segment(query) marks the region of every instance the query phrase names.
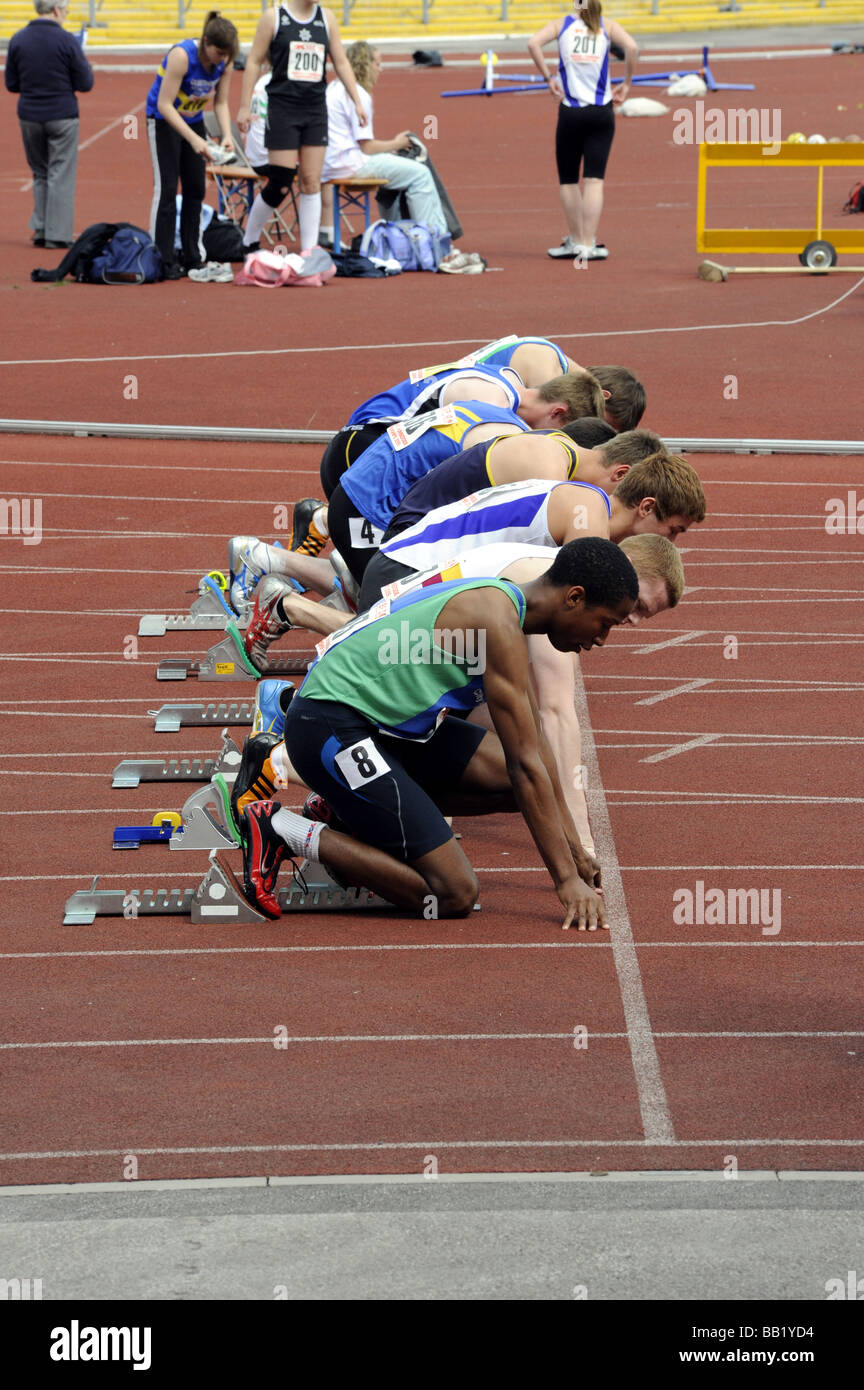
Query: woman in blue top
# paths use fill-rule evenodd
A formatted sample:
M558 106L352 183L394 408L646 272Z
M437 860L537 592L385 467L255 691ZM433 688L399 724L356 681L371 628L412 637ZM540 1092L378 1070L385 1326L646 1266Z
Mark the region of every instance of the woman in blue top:
M556 136L556 155L561 199L569 231L560 246L548 249L549 257L588 260L607 258L609 250L595 241L603 202L603 182L614 133L614 108L627 96L638 55L638 45L618 22L602 19L601 0L576 0L573 14L549 22L531 38L528 48L536 67L548 81L551 93L559 103ZM613 96L609 78L610 46L622 50L627 65L624 78ZM558 51L557 72L548 73L542 48L554 42ZM582 187L579 191L580 165L582 169Z
M200 214L205 192L204 158L210 157L202 113L212 94L224 148L233 149L228 98L231 66L240 46L236 27L214 10L206 18L201 40L187 39L168 50L146 99L148 135L154 170L154 193L149 230L163 258L163 279L177 279L204 263L200 243ZM183 196L180 230L183 265L175 261L174 244L178 178Z

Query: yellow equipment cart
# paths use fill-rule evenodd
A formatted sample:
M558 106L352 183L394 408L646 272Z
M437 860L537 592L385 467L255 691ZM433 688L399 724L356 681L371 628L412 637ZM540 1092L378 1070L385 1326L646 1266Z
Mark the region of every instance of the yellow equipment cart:
M763 143L701 143L699 151L697 213L697 249L702 252L736 252L746 254L781 254L794 251L803 266L816 271L835 266L838 252L864 252L864 215L848 217L843 226L823 226L823 174L826 167L848 167L864 178L864 143L849 142L816 144L782 142L776 154L764 153L770 147ZM813 222L805 227L773 229L734 228L708 229L705 224L708 168L812 168L815 172L816 207ZM770 187L766 185L766 196L770 196Z

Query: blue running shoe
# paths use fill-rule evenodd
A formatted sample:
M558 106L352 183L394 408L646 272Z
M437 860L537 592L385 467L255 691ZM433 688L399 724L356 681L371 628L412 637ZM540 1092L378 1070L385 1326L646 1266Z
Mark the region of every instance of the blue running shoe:
M269 678L258 682L256 693L252 727L252 736L262 733L276 733L281 739L284 718L295 691L293 682Z

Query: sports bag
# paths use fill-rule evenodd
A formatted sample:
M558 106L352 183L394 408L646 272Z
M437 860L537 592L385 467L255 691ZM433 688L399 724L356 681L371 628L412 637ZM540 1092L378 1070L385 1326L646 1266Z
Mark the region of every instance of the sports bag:
M153 283L162 280L162 260L161 255L148 233L137 227L127 224L119 227L100 252L93 258L87 278L90 282L110 284L137 284Z
M240 227L229 218L213 217L201 236L207 260L221 262L244 262L248 253L243 244L243 236Z
M260 250L247 256L242 269L234 277L234 284L272 288L285 286L320 287L336 275L336 268L327 252L318 246L305 253L297 254L288 253L280 244L278 251Z
M361 255L384 261L391 259L396 260L403 270L436 271L440 262L449 249L449 237L440 235L426 224L410 220L391 222L379 220L370 225L363 234L358 250Z
M844 214L864 213L864 183L859 182L851 190L847 201L844 205L842 210Z
M37 282L57 282L71 275L79 282L114 283L143 283L161 279L162 265L159 253L147 233L131 224L102 222L90 226L75 240L58 266L53 269L39 269L31 271L31 280ZM110 244L120 232L127 231L136 234L135 251L132 255L130 242L122 243L118 250L124 262L119 268L120 278L113 280L94 274L93 268L97 259L105 255ZM102 263L102 268L110 271L112 256ZM118 267L115 263L113 270L117 273Z

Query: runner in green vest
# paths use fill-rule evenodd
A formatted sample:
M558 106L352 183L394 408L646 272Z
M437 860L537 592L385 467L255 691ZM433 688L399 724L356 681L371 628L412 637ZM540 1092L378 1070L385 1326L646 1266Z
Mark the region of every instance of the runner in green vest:
M624 553L605 538L583 538L562 546L548 572L523 585L492 578L438 584L380 603L326 638L285 719L285 749L298 776L327 802L329 824L305 819L271 801L254 802L242 814L245 890L250 901L270 918L281 916L275 889L279 866L286 855L319 861L343 880L369 889L418 916L445 918L468 915L478 896L477 877L444 817L520 810L548 869L565 914L562 926L593 930L606 924L596 865L582 847L566 803L553 756L542 732L530 678L525 635L545 632L556 650L573 653L603 645L613 626L625 622L638 597L638 576ZM463 717L485 700L496 732L485 731Z

